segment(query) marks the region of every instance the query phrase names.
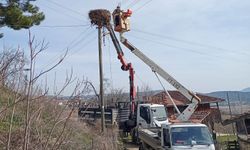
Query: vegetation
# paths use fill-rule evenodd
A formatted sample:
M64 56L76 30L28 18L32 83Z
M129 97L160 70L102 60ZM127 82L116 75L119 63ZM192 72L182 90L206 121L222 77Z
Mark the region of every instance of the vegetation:
M222 136L217 136L217 142L221 143L229 141L233 141L237 140L237 136L235 135L220 135Z
M31 27L34 25L38 25L45 19L45 15L41 12L40 12L38 7L30 3L31 1L35 1L33 0L2 0L0 4L0 27L2 27L6 26L15 30L19 30L24 28L26 29ZM4 34L0 34L0 39L3 35Z
M22 149L26 150L31 149L75 149L73 150L82 149L120 149L120 145L116 129L112 129L104 134L102 134L98 125L94 126L90 126L83 122L79 122L77 118L77 107L68 104L73 103L79 104L79 97L88 94L90 86L89 87L90 82L85 79L81 80L76 80L73 76L73 72L69 73L65 80L62 88L57 91L54 91L54 96L49 96L48 93L49 89L46 85L45 88L38 84L39 79L48 72L52 70L62 62L67 54L67 52L62 56L60 60L50 67L38 73L35 65L39 55L47 48L47 44L44 42L37 42L34 37L29 34L29 57L25 57L24 52L19 49L15 50L5 50L0 54L1 58L0 65L0 133L0 149ZM68 88L67 87L73 83L72 81L77 81L68 102L63 100L64 105L59 105L59 95Z

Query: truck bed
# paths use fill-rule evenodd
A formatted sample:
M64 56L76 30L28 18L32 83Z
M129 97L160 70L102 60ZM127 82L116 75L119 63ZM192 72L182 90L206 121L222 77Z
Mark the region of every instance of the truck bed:
M140 140L144 142L145 143L146 143L155 149L160 149L161 147L161 140L158 134L158 133L160 130L160 128L153 128L151 129L139 129L138 131Z

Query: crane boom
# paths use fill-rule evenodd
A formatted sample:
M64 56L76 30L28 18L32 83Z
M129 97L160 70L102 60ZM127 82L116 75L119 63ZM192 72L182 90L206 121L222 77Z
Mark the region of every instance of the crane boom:
M131 111L131 116L134 116L135 110L135 104L136 90L134 84L134 69L132 65L132 63L127 63L124 57L124 54L121 47L119 42L115 35L114 31L111 25L110 25L108 26L107 27L107 28L110 33L111 38L117 52L118 58L120 61L122 65L121 68L124 71L129 71L129 75L130 91L130 95L131 109L130 107Z
M126 39L123 35L124 32L130 31L130 23L129 19L132 13L131 9L126 11L127 12L122 11L119 6L114 10L113 14L114 27L115 31L119 32L120 34L120 41L133 53L139 58L152 69L152 71L158 74L169 83L174 87L183 95L190 101L190 103L186 109L176 118L181 121L185 121L189 120L189 119L194 112L201 100L200 99L196 94L186 88L169 74L163 69L148 57L145 55L137 48ZM116 37L112 28L111 26L110 30L111 34L116 38Z
M185 121L189 120L189 119L194 112L201 100L200 99L196 94L186 88L169 74L153 61L148 57L144 54L137 48L129 42L126 38L122 36L122 32L120 35L120 41L133 53L139 58L152 69L152 71L157 73L158 74L174 87L191 102L188 106L177 118L177 119L181 121Z

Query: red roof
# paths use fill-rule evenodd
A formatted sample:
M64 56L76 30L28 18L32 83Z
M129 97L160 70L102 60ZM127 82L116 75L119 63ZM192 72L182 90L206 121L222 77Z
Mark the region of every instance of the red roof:
M150 101L154 102L155 103L165 104L165 105L169 106L173 105L170 99L167 94L163 91L163 92L158 93L150 97ZM174 101L177 106L184 106L190 103L190 101L178 91L168 91L170 95ZM201 104L211 103L215 103L224 101L224 99L217 98L209 96L208 96L201 94L197 94L198 97L201 98Z

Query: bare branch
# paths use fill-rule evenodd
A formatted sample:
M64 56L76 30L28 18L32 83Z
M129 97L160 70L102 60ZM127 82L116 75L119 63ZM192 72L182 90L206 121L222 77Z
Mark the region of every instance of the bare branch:
M99 94L97 92L95 87L92 82L88 81L85 82L90 85L94 91L94 92L98 99L99 101Z
M44 71L43 71L38 75L32 79L32 82L36 81L39 77L47 73L55 68L60 64L61 64L64 59L67 55L68 51L66 51L66 52L60 60L50 68Z

